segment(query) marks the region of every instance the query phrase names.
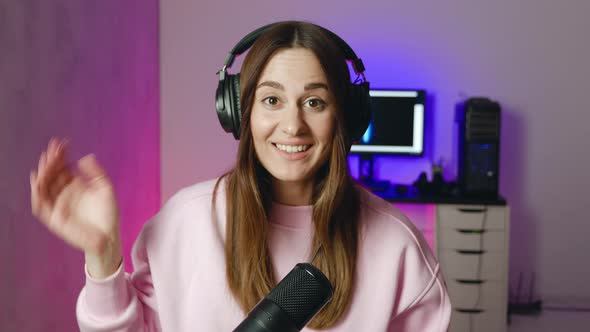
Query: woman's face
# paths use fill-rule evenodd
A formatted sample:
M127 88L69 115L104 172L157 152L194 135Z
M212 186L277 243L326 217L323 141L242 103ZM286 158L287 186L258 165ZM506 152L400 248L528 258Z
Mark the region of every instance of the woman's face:
M256 155L263 166L277 181L294 184L312 184L315 173L326 160L329 153L334 132L336 113L334 97L329 90L327 80L318 59L312 51L304 48L290 48L281 50L271 57L263 71L257 84L250 123Z

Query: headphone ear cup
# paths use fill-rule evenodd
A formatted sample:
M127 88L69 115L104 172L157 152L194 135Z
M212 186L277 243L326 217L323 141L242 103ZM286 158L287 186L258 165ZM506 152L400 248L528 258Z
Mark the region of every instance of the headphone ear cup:
M231 95L232 97L232 114L234 118L235 129L234 134L235 139L239 139L241 123L242 115L241 107L240 84L240 73L235 74L231 76L230 87L232 91Z
M351 90L352 100L351 105L353 106L351 118L350 134L352 142L355 142L360 140L366 131L370 123L372 117L370 103L369 86L369 82L363 82L359 84L353 84Z
M232 132L234 127L233 123L233 119L231 113L231 106L227 94L227 86L228 82L227 77L219 81L216 91L216 112L220 123L222 127L225 132Z
M234 75L228 74L225 79L225 83L223 86L223 90L225 110L225 116L228 123L228 127L226 130L227 132L231 132L236 140L239 139L239 134L241 115L240 109L239 94L239 74Z

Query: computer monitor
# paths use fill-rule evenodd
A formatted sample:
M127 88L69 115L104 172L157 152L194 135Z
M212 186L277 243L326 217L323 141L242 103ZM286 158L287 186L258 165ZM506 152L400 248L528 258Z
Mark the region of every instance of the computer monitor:
M424 116L425 90L370 90L372 117L371 123L360 141L352 145L351 152L356 153L383 154L422 155L424 150Z

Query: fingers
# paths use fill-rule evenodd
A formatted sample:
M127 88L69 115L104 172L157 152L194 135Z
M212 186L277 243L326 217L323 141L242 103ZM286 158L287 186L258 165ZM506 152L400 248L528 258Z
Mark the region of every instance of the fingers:
M64 225L70 216L72 207L76 206L78 200L85 189L81 179L74 178L59 194L56 199L53 209L50 222L48 226L53 229L58 229Z
M53 198L57 198L60 193L74 178L73 174L65 167L58 172L53 181L48 187L49 197Z
M71 175L65 167L65 153L67 141L51 138L48 144L47 150L42 152L38 164L38 168L36 172L32 171L30 175L31 197L31 205L33 215L46 221L49 216L54 199L64 185L71 179ZM56 187L55 182L56 178L59 180ZM67 174L61 174L65 170Z
M54 199L55 190L50 190L53 183L65 166L65 161L66 141L59 141L53 137L49 142L47 150L42 153L39 162L37 174L37 180L39 188L39 199L42 201L48 201L52 203Z
M48 144L47 153L50 159L51 158L55 155L56 148L58 144L58 140L56 138L52 137L49 142Z
M43 200L47 196L42 192L43 188L42 183L45 177L46 170L45 166L46 162L46 153L44 150L41 155L39 160L36 179L37 179L37 183L38 189L39 199Z
M45 183L49 169L48 167L50 162L53 161L53 157L55 153L56 138L51 138L45 151L43 151L40 157L38 167L38 179L40 182L41 188L44 188Z
M95 154L90 154L85 156L78 161L78 166L82 174L90 180L94 182L103 179L107 179L107 175L104 169L100 165L96 159Z
M40 220L44 221L48 220L50 212L47 204L43 204L43 203L40 197L40 189L38 185L37 176L36 172L32 171L30 175L31 198L31 202L32 214Z

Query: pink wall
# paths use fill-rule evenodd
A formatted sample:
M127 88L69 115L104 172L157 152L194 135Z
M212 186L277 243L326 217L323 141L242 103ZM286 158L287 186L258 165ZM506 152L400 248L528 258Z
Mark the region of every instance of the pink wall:
M368 77L375 87L424 88L431 92L430 128L425 157L415 159L389 159L380 166L381 177L408 183L429 166L430 160L442 158L447 162L446 176L449 180L456 175L456 150L452 138L454 104L465 96L484 95L500 101L504 108L501 161L501 191L509 201L512 209L511 272L513 280L519 271L537 271L537 285L545 300L572 299L579 298L590 303L590 289L587 285L590 269L587 263L589 224L587 214L590 156L585 136L590 118L587 105L587 96L590 89L590 44L588 40L590 3L581 1L558 2L543 0L473 2L466 0L440 1L398 1L384 0L350 1L346 3L309 0L278 2L269 0L241 2L218 0L203 6L202 2L161 1L161 62L162 198L166 199L178 189L191 183L218 176L232 165L237 145L231 136L223 133L217 121L214 108L215 76L227 53L244 34L271 21L286 19L309 20L332 29L345 39L365 61Z
M30 215L29 171L36 167L39 154L53 135L71 138L72 159L76 159L87 153L94 152L107 169L115 184L121 207L124 248L126 255L142 223L156 212L160 201L159 176L158 1L57 1L9 0L0 2L0 273L0 331L76 331L75 302L83 283L83 254L72 249L51 234Z

